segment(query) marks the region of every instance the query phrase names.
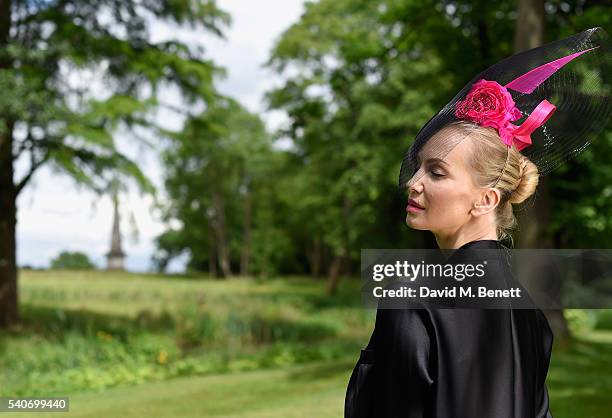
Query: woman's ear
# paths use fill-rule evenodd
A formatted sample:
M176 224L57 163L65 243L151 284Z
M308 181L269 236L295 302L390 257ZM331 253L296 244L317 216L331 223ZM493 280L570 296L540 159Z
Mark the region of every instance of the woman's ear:
M499 190L495 188L486 188L480 195L480 199L474 205L470 212L473 216L481 216L494 210L495 210L501 199L501 195Z

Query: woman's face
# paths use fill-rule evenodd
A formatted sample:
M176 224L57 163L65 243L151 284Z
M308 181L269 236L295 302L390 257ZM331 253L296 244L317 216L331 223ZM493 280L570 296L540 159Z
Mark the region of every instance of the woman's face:
M478 198L480 190L474 182L468 161L473 145L472 141L460 135L455 135L446 128L439 132L430 139L419 153L418 170L408 183L408 197L424 208L420 210L408 202L406 223L412 228L419 230L431 230L434 234L449 235L457 233L471 218L470 212ZM441 152L442 147L453 147L449 152ZM455 138L454 145L450 142Z

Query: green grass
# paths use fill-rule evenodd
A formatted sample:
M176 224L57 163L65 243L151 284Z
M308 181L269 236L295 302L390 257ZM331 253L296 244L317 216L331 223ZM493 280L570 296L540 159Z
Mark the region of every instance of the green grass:
M555 418L602 418L611 416L612 412L612 359L612 331L594 331L578 334L574 343L566 349L557 349L553 351L547 383L551 400L551 410Z
M372 330L374 311L361 309L358 280L343 280L338 294L331 298L324 295L324 283L309 278L216 280L200 277L168 276L97 272L55 272L23 271L20 278L20 301L24 321L21 329L0 333L0 395L39 396L70 396L71 416L122 416L289 417L342 417L344 396L350 372ZM575 311L567 313L578 339L567 348L554 347L548 381L552 412L555 418L608 417L612 408L612 350L611 311Z
M184 376L288 366L316 361L336 359L358 351L371 330L374 311L361 310L357 281L344 281L337 296L328 298L321 283L306 278L257 280L238 279L226 281L196 278L97 272L55 272L25 271L20 278L20 298L23 327L12 332L0 332L0 393L20 396L51 395L132 385Z
M124 388L111 389L101 393L89 393L70 396L70 417L120 416L125 417L159 417L256 418L341 417L343 413L344 393L355 359L347 358L340 361L315 363L273 370L263 370L196 377L188 377ZM549 377L549 392L551 396L551 410L555 418L608 418L612 405L608 395L612 392L612 367L610 363L610 345L602 341L610 338L610 334L596 334L589 334L590 343L582 339L571 349L555 354ZM50 414L10 414L5 416L33 417L58 416Z
M342 416L345 390L353 360L348 361L317 363L278 370L263 370L201 377L179 378L164 382L151 383L134 387L109 390L101 394L85 394L70 396L70 417L108 417L112 416L131 417L214 417L288 418L309 417L329 418ZM33 417L58 416L58 413L38 413L7 413L2 416Z

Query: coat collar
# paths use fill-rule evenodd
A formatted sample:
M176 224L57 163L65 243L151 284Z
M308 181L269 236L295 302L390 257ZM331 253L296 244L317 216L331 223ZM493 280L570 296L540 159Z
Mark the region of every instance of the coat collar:
M450 254L447 258L447 262L457 263L461 261L473 260L496 259L502 259L507 260L507 252L501 250L507 250L507 247L503 246L499 240L475 240L467 243L456 249L451 249L443 250L446 254Z
M482 249L500 249L504 248L499 240L474 240L476 241L471 241L462 245L459 249L473 248Z

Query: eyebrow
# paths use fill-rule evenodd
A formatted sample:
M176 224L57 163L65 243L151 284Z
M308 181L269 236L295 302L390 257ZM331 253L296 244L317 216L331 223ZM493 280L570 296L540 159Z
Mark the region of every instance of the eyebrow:
M425 163L440 163L448 166L448 163L445 161L439 158L435 158L429 158L425 160ZM420 157L417 157L417 161L420 162Z

